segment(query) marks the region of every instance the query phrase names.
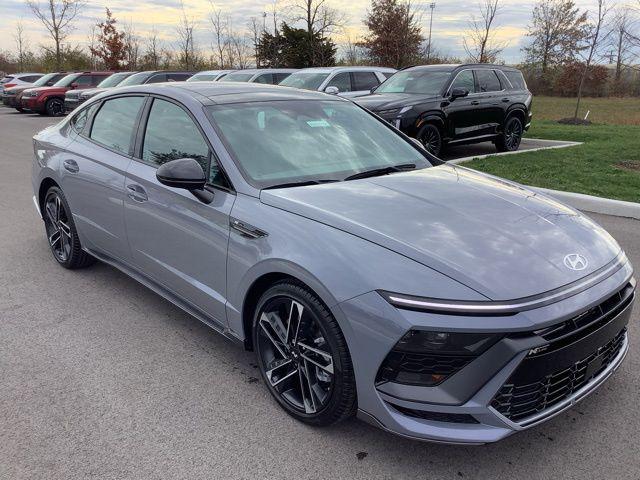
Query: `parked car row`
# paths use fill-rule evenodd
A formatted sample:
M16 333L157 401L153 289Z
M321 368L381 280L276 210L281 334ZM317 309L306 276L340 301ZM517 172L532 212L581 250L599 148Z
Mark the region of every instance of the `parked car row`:
M41 77L33 84L16 85L10 88L4 87L3 103L16 109L57 116L73 110L90 98L110 88L177 81L200 82L241 82L278 85L327 93L351 98L361 106L378 115L409 136L417 140L431 153L438 156L445 146L490 141L495 144L498 151L513 151L519 148L522 136L531 124L532 95L528 90L521 72L511 67L484 64L416 66L399 71L382 67L339 67L309 68L300 70L279 68L205 71L196 73L183 71L101 72L52 73ZM13 76L11 82L30 79L35 73Z

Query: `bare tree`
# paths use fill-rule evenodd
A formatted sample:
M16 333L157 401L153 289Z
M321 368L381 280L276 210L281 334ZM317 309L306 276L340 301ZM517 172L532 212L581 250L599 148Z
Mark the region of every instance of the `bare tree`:
M92 70L98 70L97 62L98 64L97 56L94 52L97 47L98 37L98 26L99 20L95 19L91 24L90 30L87 36L87 41L91 64Z
M27 53L27 42L22 21L17 21L15 27L15 31L13 34L14 41L15 43L18 56L17 55L18 65L19 71L25 71L25 65L28 54Z
M616 9L612 24L611 39L610 43L616 55L616 59L615 80L616 88L619 88L622 80L622 72L625 67L633 62L637 57L637 53L636 49L640 44L640 40L634 35L638 22L630 8L626 5L619 5Z
M62 44L74 27L73 23L86 3L84 0L46 0L45 5L41 6L39 0L26 0L27 4L37 18L45 27L55 44L56 69L60 71L62 63Z
M590 33L587 46L588 52L578 87L576 106L574 114L574 121L577 120L585 79L593 60L595 54L598 48L605 39L606 35L602 35L602 30L606 17L610 10L606 0L597 0L597 15L593 19L593 23L590 29Z
M129 70L137 70L140 57L141 42L139 37L136 33L131 20L124 27L126 49L127 55L126 60Z
M472 61L479 63L494 63L499 55L505 48L506 44L495 41L494 36L495 19L500 10L499 0L484 0L479 4L480 12L480 18L472 14L472 19L469 23L469 28L465 33L463 41L463 46L465 51Z
M154 70L158 70L160 66L162 54L162 50L161 43L158 37L158 33L155 26L154 26L146 38L145 47L145 52L143 56L143 61L146 68L150 68Z
M177 44L179 52L179 62L182 68L189 70L194 69L199 62L197 49L195 41L194 33L196 29L197 23L196 19L191 17L187 17L184 5L182 5L182 16L179 23L175 28L178 39Z
M347 21L347 17L345 13L327 5L327 0L293 0L292 4L293 14L293 20L296 22L302 22L309 38L309 43L311 46L312 60L312 64L315 64L315 40L319 37L328 37L337 32L343 29ZM275 21L275 1L274 3L274 23Z
M254 51L254 56L257 69L260 67L260 42L261 36L263 29L257 17L251 16L247 26L248 26Z
M209 20L211 24L214 38L212 46L214 50L217 62L220 68L225 68L225 57L229 47L228 43L227 32L229 25L229 19L222 14L224 13L211 2L211 11L209 16Z

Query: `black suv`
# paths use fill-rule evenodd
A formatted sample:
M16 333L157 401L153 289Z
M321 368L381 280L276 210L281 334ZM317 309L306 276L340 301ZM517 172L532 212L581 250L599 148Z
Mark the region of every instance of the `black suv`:
M467 64L463 65L441 65L409 67L396 73L368 95L353 100L388 121L408 135L419 140L431 153L438 156L446 145L464 144L488 141L493 141L499 151L514 151L518 149L523 132L529 128L532 116L531 112L532 96L528 90L521 72L514 68L504 66L484 64Z

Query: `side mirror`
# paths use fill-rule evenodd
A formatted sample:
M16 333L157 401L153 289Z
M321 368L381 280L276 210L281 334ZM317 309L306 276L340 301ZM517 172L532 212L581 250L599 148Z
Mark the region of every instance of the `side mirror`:
M50 86L54 85L55 82L53 81L48 81L47 83L46 81L46 86Z
M79 85L78 83L74 82L70 84L70 88L72 89L76 89Z
M206 182L206 176L201 166L195 159L189 158L183 158L170 161L161 165L156 172L156 177L161 184L174 188L179 188L188 190L197 198L204 203L208 204L212 202L214 194L204 189Z
M324 91L329 94L335 95L339 93L339 88L335 86L331 86L331 85L327 87L326 87Z
M465 97L469 95L469 90L468 90L464 88L454 88L451 92L451 100L456 100L454 99Z

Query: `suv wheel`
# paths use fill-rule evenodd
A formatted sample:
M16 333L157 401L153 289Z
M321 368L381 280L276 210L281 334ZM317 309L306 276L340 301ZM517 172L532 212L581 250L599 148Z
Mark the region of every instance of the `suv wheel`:
M418 134L417 139L422 143L426 150L433 154L433 155L438 156L442 149L442 137L440 131L438 127L432 124L425 124L421 129Z
M523 128L522 123L518 117L510 117L507 121L501 135L496 139L495 143L496 147L499 152L515 151L519 148L523 133Z
M82 268L93 263L95 259L87 253L82 250L80 242L70 209L63 193L58 187L51 187L46 194L43 207L43 216L47 238L52 254L61 266L70 269Z
M276 284L264 293L259 301L253 321L253 341L263 379L274 398L287 413L300 421L317 426L330 425L353 415L357 405L354 373L346 342L336 321L331 313L313 293L295 282L284 281Z
M46 101L45 107L45 111L47 115L52 116L59 116L63 115L64 111L64 103L62 99L58 98L52 98Z

